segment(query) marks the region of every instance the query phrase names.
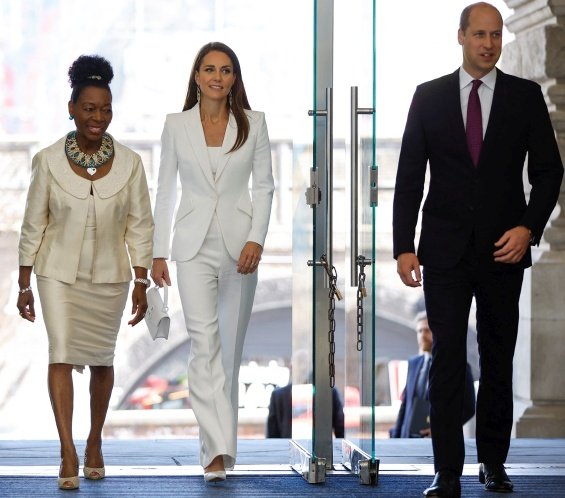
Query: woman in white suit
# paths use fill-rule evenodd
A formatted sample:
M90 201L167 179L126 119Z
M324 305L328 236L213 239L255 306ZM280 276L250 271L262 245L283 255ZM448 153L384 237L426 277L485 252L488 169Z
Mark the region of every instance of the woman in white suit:
M68 68L72 91L68 111L77 128L33 157L32 173L19 244L19 291L17 305L21 317L32 322L35 318L34 296L31 285L32 268L35 272L49 344L48 388L61 446L61 461L58 484L61 489L79 488L79 462L72 436L73 394L72 369L81 372L86 364L90 367L90 393L91 427L86 443L83 472L87 479L102 479L105 475L102 447L102 431L114 382L113 360L116 341L133 274L134 278L130 326L142 321L147 308L146 287L150 282L146 275L152 261L153 222L146 178L140 156L111 137L106 131L112 119L112 96L109 85L114 74L110 62L99 56L81 56Z
M155 228L152 276L157 285L171 284L167 263L169 256L176 262L178 284L186 326L191 342L188 369L188 377L191 405L199 424L201 448L200 459L206 481L223 481L226 477L225 470L234 467L236 455L238 403L238 376L244 339L251 312L257 280L257 270L268 228L274 185L272 174L270 144L263 112L250 111L237 55L230 48L218 41L203 46L194 60L183 112L167 115L162 137L162 152L154 214ZM177 190L177 175L180 179L182 193L177 212L171 250L170 239ZM251 196L249 190L250 177L252 181Z

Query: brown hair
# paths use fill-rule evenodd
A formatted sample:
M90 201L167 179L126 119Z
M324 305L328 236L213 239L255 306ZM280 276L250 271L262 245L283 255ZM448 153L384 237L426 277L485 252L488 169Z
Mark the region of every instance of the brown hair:
M220 42L209 42L200 49L195 58L190 75L187 93L183 109L185 111L193 107L197 104L197 85L195 79L195 75L199 70L203 59L210 51L218 51L227 55L232 62L234 73L236 77L231 90L231 104L230 109L234 116L237 126L237 134L235 142L230 152L237 150L246 142L249 134L250 125L245 110L251 110L247 97L242 77L240 63L234 51L226 45Z

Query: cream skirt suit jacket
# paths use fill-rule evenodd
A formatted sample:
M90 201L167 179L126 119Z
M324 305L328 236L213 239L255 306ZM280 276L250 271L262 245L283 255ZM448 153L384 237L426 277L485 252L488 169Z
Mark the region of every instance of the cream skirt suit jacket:
M264 113L246 110L250 125L249 136L244 145L234 152L229 152L235 141L237 129L234 117L230 115L218 161L212 167L201 122L199 109L197 105L188 111L167 115L162 138L162 153L154 215L155 221L154 256L172 259L177 262L177 278L186 326L191 342L188 371L189 398L199 424L201 447L200 461L205 468L216 455L223 455L226 469L234 466L236 453L238 401L238 376L244 339L251 312L258 272L247 275L237 274L236 265L246 241L264 244L269 222L274 185L272 173L270 145ZM173 229L173 217L176 205L178 176L182 190ZM171 230L174 232L170 249Z
M71 363L80 372L85 365L110 367L113 363L115 344L132 276L132 266L151 268L153 223L146 179L142 162L138 154L114 140L114 157L112 167L106 176L94 181L80 177L72 170L65 154L65 136L59 141L37 153L32 162L32 173L19 244L19 265L32 266L37 276L37 283L42 310L49 340L49 363Z

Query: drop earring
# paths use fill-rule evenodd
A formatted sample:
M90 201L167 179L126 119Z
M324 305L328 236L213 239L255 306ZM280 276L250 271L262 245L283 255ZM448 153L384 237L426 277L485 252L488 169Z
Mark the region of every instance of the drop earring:
M69 115L69 118L68 118L71 122L74 118L74 116L73 115Z
M200 102L200 98L201 94L200 87L198 86L197 85L197 89L196 96L198 104Z
M228 99L230 108L234 107L233 106L233 98L232 91L230 90Z

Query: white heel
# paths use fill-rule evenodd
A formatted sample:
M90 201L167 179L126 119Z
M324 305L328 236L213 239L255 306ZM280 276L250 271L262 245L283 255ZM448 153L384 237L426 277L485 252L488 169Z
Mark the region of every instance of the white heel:
M213 471L205 472L204 474L204 478L206 482L218 482L225 481L226 479L226 471L224 470L219 470L217 471Z

